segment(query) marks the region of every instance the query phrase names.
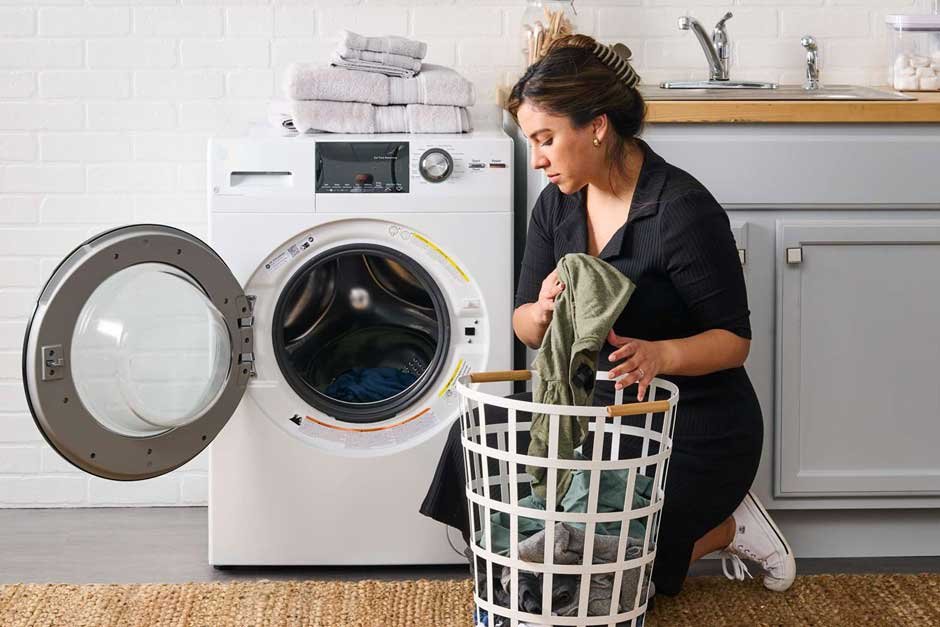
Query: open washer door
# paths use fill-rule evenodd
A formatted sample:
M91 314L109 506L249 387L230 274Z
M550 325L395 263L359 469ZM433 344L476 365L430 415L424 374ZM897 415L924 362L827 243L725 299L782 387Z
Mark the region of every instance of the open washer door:
M243 290L222 259L205 243L184 231L157 225L136 225L111 230L85 242L63 260L44 287L26 333L23 354L23 380L30 409L36 423L50 445L70 463L93 475L116 480L139 480L163 475L192 459L212 441L234 412L253 373L252 307Z

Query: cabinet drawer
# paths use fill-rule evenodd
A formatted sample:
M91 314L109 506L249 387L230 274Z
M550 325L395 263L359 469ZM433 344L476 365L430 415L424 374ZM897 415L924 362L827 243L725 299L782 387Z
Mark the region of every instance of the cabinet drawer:
M733 125L668 125L648 125L643 136L653 149L667 161L689 172L704 184L725 208L760 208L818 208L822 206L909 207L940 207L940 198L935 179L930 173L940 153L940 125Z

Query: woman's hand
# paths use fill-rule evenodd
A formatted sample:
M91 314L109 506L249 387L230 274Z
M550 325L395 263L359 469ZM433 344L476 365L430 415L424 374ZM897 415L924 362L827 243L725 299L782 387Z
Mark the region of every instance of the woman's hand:
M536 305L536 317L541 324L547 324L551 322L555 305L555 298L564 290L565 285L558 280L558 270L554 270L543 280Z
M618 390L636 383L638 384L638 400L642 401L652 379L658 374L663 371L667 356L664 344L657 342L619 336L611 330L607 337L607 341L617 348L609 356L609 361L625 360L609 371L609 378L613 379L625 374L624 378L617 382L615 386Z

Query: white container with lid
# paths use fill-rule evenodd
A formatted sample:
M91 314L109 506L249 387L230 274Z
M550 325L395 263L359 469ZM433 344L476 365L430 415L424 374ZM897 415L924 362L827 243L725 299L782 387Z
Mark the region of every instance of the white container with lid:
M890 54L888 73L889 81L895 90L912 91L940 91L940 15L886 15L889 38Z

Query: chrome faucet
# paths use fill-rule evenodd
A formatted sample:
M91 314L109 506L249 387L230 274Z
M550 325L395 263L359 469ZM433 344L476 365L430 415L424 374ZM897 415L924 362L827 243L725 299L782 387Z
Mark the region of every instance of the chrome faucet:
M806 60L807 64L806 69L806 81L803 87L807 90L815 90L820 88L819 77L818 50L815 38L809 34L801 38L800 42L807 52Z
M681 16L678 20L678 26L680 30L692 30L698 39L707 58L710 74L709 81L726 81L729 77L729 62L731 50L731 46L725 26L726 21L732 17L732 13L728 12L716 23L710 40L699 21L690 16Z
M693 30L705 54L709 67L709 78L705 80L679 81L665 81L660 83L660 87L666 89L775 89L778 84L770 82L738 81L729 80L729 71L731 52L731 44L724 24L732 17L732 12L727 12L717 23L710 38L702 26L695 18L688 16L679 17L678 26L680 30Z

